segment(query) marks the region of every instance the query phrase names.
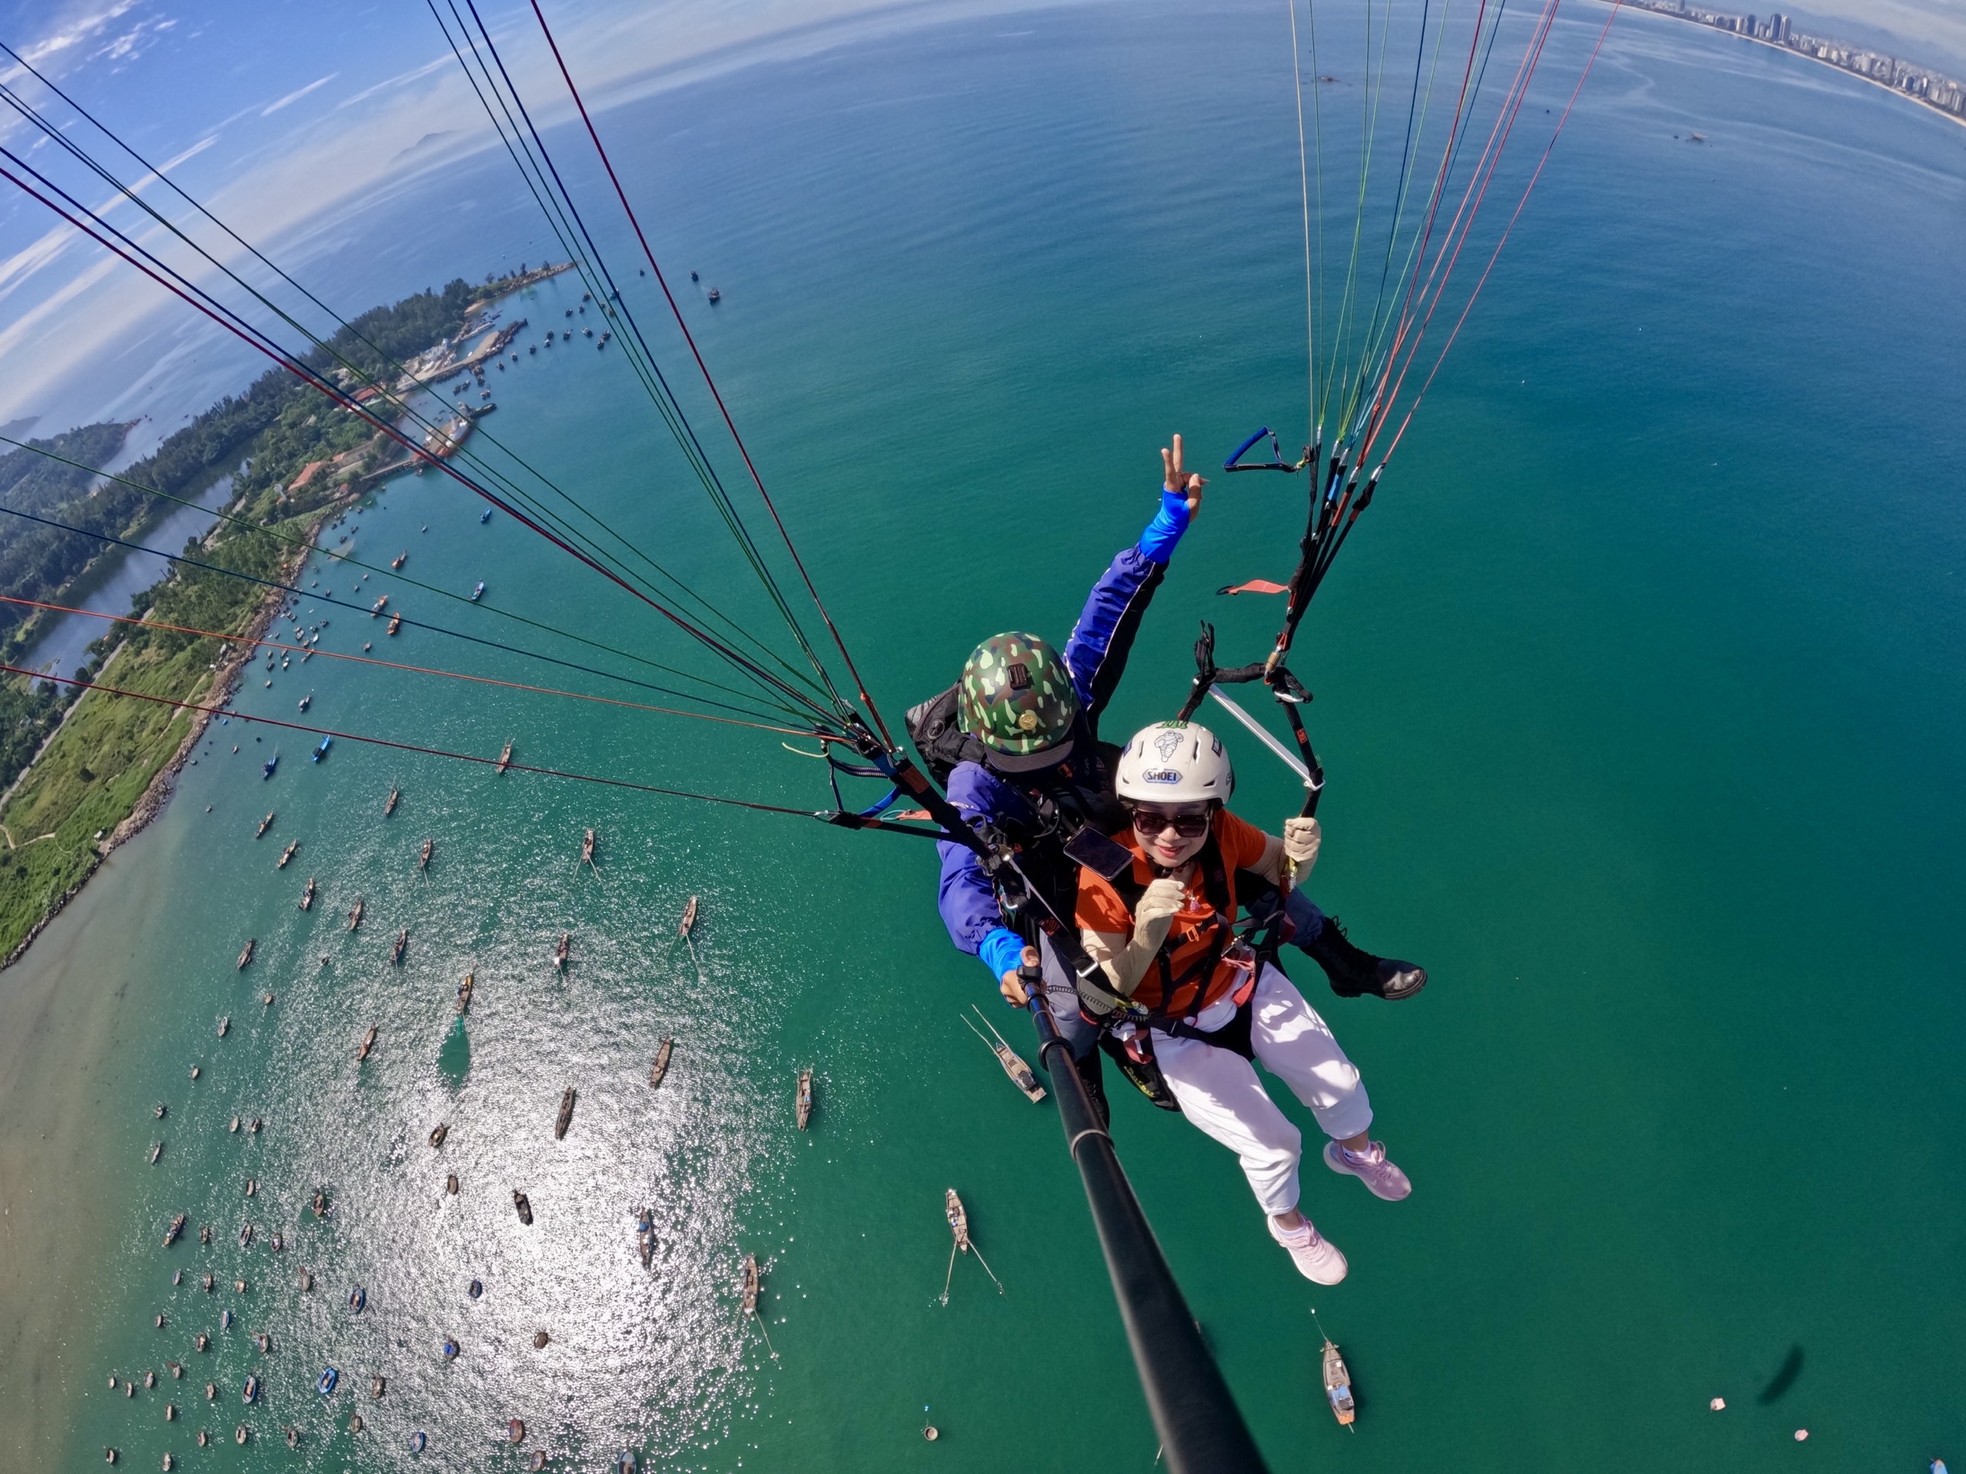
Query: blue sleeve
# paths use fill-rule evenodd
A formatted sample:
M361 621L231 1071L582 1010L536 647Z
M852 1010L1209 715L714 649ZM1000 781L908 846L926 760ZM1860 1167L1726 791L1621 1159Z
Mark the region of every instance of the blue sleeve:
M1007 931L994 888L977 855L965 845L944 841L937 844L941 862L938 902L940 912L953 945L964 952L981 957L990 966L1004 944L993 934ZM1000 802L999 784L976 763L961 763L952 772L946 789L949 799L965 818L991 820ZM992 977L1001 977L1001 971L992 971Z
M1098 717L1116 689L1140 623L1153 596L1165 575L1165 565L1148 557L1138 546L1123 549L1096 583L1067 642L1065 656L1089 731L1096 733Z
M1139 540L1138 547L1143 556L1156 563L1164 565L1169 561L1176 546L1189 525L1191 513L1186 493L1162 490L1160 507Z

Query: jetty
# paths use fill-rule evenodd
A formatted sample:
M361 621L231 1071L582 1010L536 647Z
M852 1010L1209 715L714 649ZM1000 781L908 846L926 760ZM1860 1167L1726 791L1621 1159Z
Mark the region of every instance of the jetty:
M1047 1094L1031 1068L1008 1044L994 1026L973 1003L969 1006L988 1031L987 1036L967 1014L959 1015L977 1037L991 1049L1009 1079L1034 1103L1041 1102Z
M674 1046L673 1037L665 1037L661 1041L649 1073L649 1086L653 1088L660 1086L669 1066Z

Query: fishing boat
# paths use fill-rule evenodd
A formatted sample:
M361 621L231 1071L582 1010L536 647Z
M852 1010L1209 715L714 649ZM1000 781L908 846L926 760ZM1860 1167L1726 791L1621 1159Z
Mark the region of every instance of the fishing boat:
M597 835L595 829L589 828L585 831L581 856L582 863L592 866L594 862L594 855Z
M652 1089L660 1085L669 1067L674 1046L674 1038L666 1037L661 1040L649 1073L649 1083Z
M419 871L427 871L434 849L434 838L426 838L420 852L418 867Z
M481 600L486 587L484 581L479 581L475 585L473 590L469 597L470 601L475 602ZM484 517L488 518L490 514L488 509Z
M401 965L409 936L408 927L401 929L392 947L391 960L392 965Z
M180 1235L187 1221L187 1215L181 1211L173 1220L162 1239L163 1246L168 1248L173 1245Z
M355 1056L358 1062L365 1061L371 1052L379 1036L379 1025L371 1024L362 1039Z
M331 1365L324 1368L317 1381L317 1392L324 1397L332 1394L338 1382L339 1371Z
M747 1254L744 1259L740 1289L742 1313L748 1317L755 1317L761 1282L760 1270L754 1254Z
M324 736L321 741L313 750L311 756L311 761L318 764L327 754L332 744L332 737Z
M1005 1293L1003 1286L988 1265L971 1237L966 1208L955 1188L945 1190L945 1218L950 1228L953 1240L941 1303L947 1304L954 1263L958 1253L972 1254L996 1286L1000 1295Z
M721 300L721 292L715 287L708 288L707 297L708 302L714 305Z
M313 693L310 692L298 701L298 710L304 714L310 707L313 697Z
M389 601L389 596L385 594L378 598L372 606L370 612L372 618L379 616Z
M576 1089L570 1085L564 1091L554 1130L556 1140L564 1138L571 1124L576 1100Z
M1342 1426L1351 1427L1355 1420L1356 1410L1350 1374L1337 1345L1326 1336L1323 1342L1321 1370L1324 1390L1337 1422Z
M396 635L401 627L403 618L402 613L398 611L393 614L387 627L386 633L390 636Z
M1042 1101L1046 1093L1029 1065L1012 1049L986 1017L972 1003L971 1008L983 1022L989 1033L987 1037L967 1015L959 1015L969 1027L993 1052L1009 1079L1034 1103Z
M243 970L252 960L256 945L256 939L249 938L238 957L236 965L238 970Z
M797 1130L805 1131L808 1127L813 1107L812 1074L811 1068L801 1069L798 1081L795 1109Z
M431 1148L440 1149L447 1137L448 1129L447 1123L439 1123L430 1133L428 1139Z
M315 877L310 877L306 888L298 904L298 909L305 911L310 910L317 892L317 881Z
M501 775L509 769L514 743L508 740L503 749L497 762L495 772Z
M259 1381L256 1375L249 1375L242 1389L242 1399L245 1403L250 1404L256 1401L259 1391Z
M407 558L407 550L403 550L398 556L391 560L390 567L394 570L400 570Z
M555 968L563 971L567 967L570 951L570 932L563 932L556 947L554 958Z
M255 838L262 837L275 820L275 811L270 811L259 824L256 829Z
M385 802L384 813L385 818L391 816L397 807L400 797L400 790L393 786Z
M365 912L365 899L359 896L348 914L347 930L351 933L358 930Z
M268 779L275 774L279 760L279 755L276 751L262 766L262 773L263 779Z
M289 842L276 863L276 869L284 869L297 852L300 843L297 838Z
M678 933L681 938L687 940L690 936L698 915L699 898L693 894L688 899L680 921Z
M512 1198L515 1209L522 1224L529 1225L533 1224L533 1214L529 1199L524 1192L514 1189L512 1193Z
M230 1026L230 1016L226 1015L221 1017L217 1025L217 1037L224 1038L228 1035Z
M466 972L457 990L456 1009L460 1016L467 1013L471 1003L475 985L473 972Z
M487 507L482 512L479 519L481 525L488 523L493 515L493 508Z
M651 1209L644 1204L639 1213L637 1227L637 1238L639 1254L644 1270L651 1268L655 1246L655 1233Z
M366 1292L364 1287L357 1285L351 1289L347 1302L349 1310L355 1314L360 1314L366 1308Z

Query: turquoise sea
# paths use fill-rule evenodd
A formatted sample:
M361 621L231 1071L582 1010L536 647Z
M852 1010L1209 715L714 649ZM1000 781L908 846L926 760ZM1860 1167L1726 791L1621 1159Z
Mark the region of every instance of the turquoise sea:
M1306 627L1297 658L1330 782L1315 892L1365 946L1422 959L1435 980L1408 1006L1330 999L1308 962L1298 974L1367 1075L1382 1135L1417 1187L1395 1206L1311 1166L1303 1206L1352 1259L1346 1284L1318 1292L1275 1249L1229 1155L1137 1100L1118 1100L1114 1135L1149 1217L1274 1469L1921 1470L1935 1454L1966 1460L1966 1190L1956 762L1966 744L1964 130L1822 69L1637 13L1621 18L1511 245ZM560 1469L598 1470L630 1447L654 1470L1151 1470L1156 1448L1054 1108L1027 1105L956 1016L989 985L942 937L925 845L339 742L317 767L303 735L215 725L163 819L115 856L0 989L0 1464L73 1469L115 1446L131 1469L516 1469L540 1446ZM974 640L1008 624L1064 633L1094 575L1149 516L1170 431L1205 465L1259 425L1302 417L1302 264L1286 19L1279 6L1144 3L859 27L614 105L601 120L639 205L701 345L879 702L890 715L948 682ZM319 659L245 684L239 708L412 743L813 808L829 804L819 769L766 734ZM744 568L618 358L576 336L492 376L495 433L747 626L770 629ZM429 476L392 485L346 527L360 556L595 638L705 670L642 606L454 487ZM456 168L441 206L410 188L284 247L311 286L350 309L553 252L502 154ZM1212 591L1292 565L1300 486L1219 476L1142 635L1109 735L1178 704L1199 617L1251 659L1273 633L1276 606ZM306 599L327 648L552 685L597 683ZM314 565L303 580L479 634L513 635L491 612ZM1298 802L1281 767L1238 740L1239 810L1271 827ZM1361 1389L1356 1435L1335 1428L1318 1392L1314 1306ZM1542 103L1561 107L1604 13L1582 5L1551 40ZM1007 1295L965 1262L939 1305L952 1184ZM634 264L570 131L554 134L622 277ZM580 303L566 276L505 307L540 329ZM773 1356L738 1314L733 1278L756 1253ZM812 1130L793 1129L793 1084L806 1065L818 1080ZM633 1211L648 1203L658 1228L652 1271L637 1260ZM230 388L239 372L217 357L182 393ZM659 1091L645 1077L662 1037L678 1045ZM702 898L693 950L674 931L690 896ZM579 1096L566 1139L551 1129L565 1087ZM992 1011L1028 1055L1028 1024Z

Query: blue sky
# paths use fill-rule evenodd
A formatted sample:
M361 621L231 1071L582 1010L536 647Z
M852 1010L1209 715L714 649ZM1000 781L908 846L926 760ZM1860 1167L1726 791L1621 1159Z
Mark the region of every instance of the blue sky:
M417 0L330 6L311 0L0 0L0 40L22 54L250 239L271 244L415 163L403 155L475 108L432 18ZM85 375L105 344L171 312L158 290L0 179L0 422L43 407L54 385ZM851 17L922 19L1028 7L1041 0L981 0L913 5L847 0L542 0L583 90L602 99L629 95L774 39L787 46L819 24ZM1830 27L1845 20L1858 40L1895 35L1910 53L1966 73L1966 0L1817 0L1799 13ZM479 0L494 34L528 36L509 56L529 97L560 95L522 0ZM10 110L0 108L0 142L38 168L53 169L55 150ZM0 79L38 105L49 98L16 68L0 63ZM70 168L59 179L92 206L104 203L108 186L82 184ZM79 127L70 134L108 161L108 146ZM135 209L121 203L108 218L134 232ZM166 198L154 187L145 196L161 209Z

